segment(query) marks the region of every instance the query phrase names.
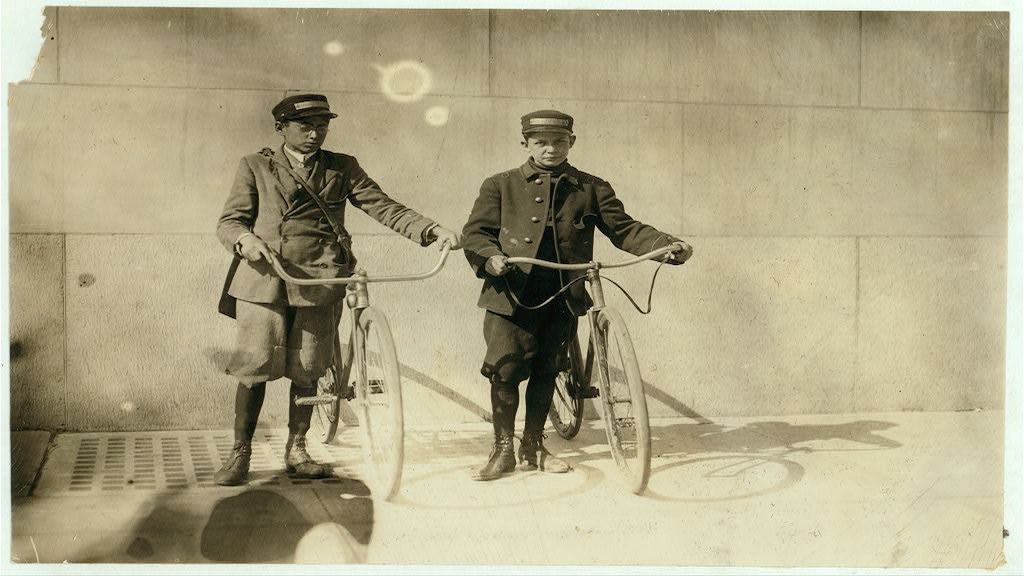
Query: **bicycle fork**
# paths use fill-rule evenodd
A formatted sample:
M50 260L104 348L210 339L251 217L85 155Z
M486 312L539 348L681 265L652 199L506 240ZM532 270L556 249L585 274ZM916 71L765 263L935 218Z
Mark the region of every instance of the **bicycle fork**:
M354 363L357 367L357 378L362 377L362 372L365 368L365 357L360 358L358 362L355 361L355 350L365 355L364 336L358 328L361 311L369 306L367 284L365 280L366 275L364 271L360 270L356 272L357 282L347 285L347 294L345 298L345 304L352 310L353 318L353 324L352 337L348 346L343 349L340 345L335 345L334 355L345 355L336 361L334 365L342 367L340 371L328 375L336 379L335 386L336 394L328 393L294 399L296 406L330 404L338 401L339 396L346 400L353 400L355 393L355 387L348 381ZM340 342L340 334L336 334L336 342Z
M611 377L608 354L608 342L605 334L599 327L598 316L606 305L600 279L599 266L587 270L587 280L591 288L593 304L588 313L588 318L591 328L590 346L588 348L585 369L585 382L592 382L594 359L599 367L598 384L599 395L604 406L605 424L620 443L622 439L619 428L634 428L632 415L616 416L615 407L622 404L631 404L632 400L628 395L624 398L616 397L611 387Z

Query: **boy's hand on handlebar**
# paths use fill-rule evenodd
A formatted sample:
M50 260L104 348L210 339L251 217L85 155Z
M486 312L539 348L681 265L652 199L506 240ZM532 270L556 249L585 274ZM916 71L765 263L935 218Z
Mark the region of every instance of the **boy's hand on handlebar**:
M444 244L448 244L452 250L458 250L461 246L461 240L458 234L441 226L436 226L429 232L438 242L439 249L443 249Z
M251 234L243 237L239 241L239 252L243 257L252 262L256 262L264 258L268 263L271 262L270 250L267 244L257 236Z
M676 247L676 250L667 254L665 257L664 262L669 264L676 265L682 264L688 260L692 256L693 250L691 246L685 242L681 241L678 241L673 243Z
M486 261L485 268L486 272L491 275L496 277L506 275L511 269L511 268L507 261L508 257L503 254L499 254L491 257Z

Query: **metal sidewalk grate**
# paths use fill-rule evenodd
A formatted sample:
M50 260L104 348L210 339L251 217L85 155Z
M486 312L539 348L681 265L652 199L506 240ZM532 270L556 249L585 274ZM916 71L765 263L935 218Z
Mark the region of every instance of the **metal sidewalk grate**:
M232 432L223 431L187 431L111 433L69 433L59 435L40 475L34 494L41 496L73 493L162 490L176 490L217 487L213 482L214 474L231 452L233 441ZM283 462L287 430L260 430L255 434L250 471L250 484L278 486L342 482L338 477L321 480L292 479L284 472ZM332 465L347 477L360 468L362 459L357 428L342 430L333 444L325 445L310 437L306 447L314 459Z

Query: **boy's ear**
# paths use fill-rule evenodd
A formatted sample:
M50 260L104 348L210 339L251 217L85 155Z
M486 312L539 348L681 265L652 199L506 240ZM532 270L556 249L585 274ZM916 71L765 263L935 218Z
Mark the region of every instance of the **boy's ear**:
M521 144L522 146L525 150L529 150L527 139L525 137L521 140Z
M283 131L284 126L284 122L280 121L275 121L275 132L280 133Z
M571 149L573 146L576 140L576 135L571 133L569 141L569 148Z

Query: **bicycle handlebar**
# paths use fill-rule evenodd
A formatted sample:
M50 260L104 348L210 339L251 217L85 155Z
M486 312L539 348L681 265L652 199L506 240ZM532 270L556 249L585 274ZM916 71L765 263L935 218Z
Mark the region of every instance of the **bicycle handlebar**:
M653 259L671 252L675 252L681 249L678 244L674 243L637 257L624 261L607 264L595 261L577 264L565 264L525 257L511 257L506 260L510 264L531 264L554 269L565 270L585 270L595 268L612 268L623 267L633 265L643 261Z
M374 283L422 280L437 274L444 265L452 248L447 243L443 246L441 255L436 265L429 271L424 273L409 275L370 277L358 272L352 276L339 278L316 278L302 279L291 276L284 270L277 256L271 252L270 263L279 277L286 282L297 285L304 286L339 285L360 282Z

